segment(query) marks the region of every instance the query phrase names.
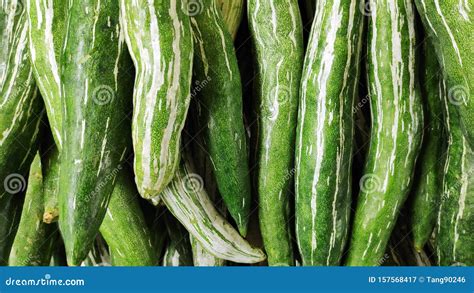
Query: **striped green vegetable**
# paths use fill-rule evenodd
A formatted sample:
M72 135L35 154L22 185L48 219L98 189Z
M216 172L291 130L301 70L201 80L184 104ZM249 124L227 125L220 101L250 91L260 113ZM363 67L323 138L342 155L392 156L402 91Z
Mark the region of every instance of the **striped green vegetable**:
M291 230L290 225L290 186L293 180L293 170L299 87L304 56L302 22L297 1L293 0L264 1L260 0L248 0L248 16L253 43L255 49L256 69L257 80L254 86L259 104L259 124L260 132L257 150L258 162L257 186L259 198L259 217L261 230L269 265L294 265Z
M461 127L461 119L455 105L451 104L446 100L445 104L447 115L448 148L446 162L444 169L443 190L443 194L441 198L437 221L436 238L436 248L438 264L442 266L451 266L455 265L474 266L474 257L473 252L474 244L472 236L474 232L474 216L472 208L474 204L474 153Z
M193 257L192 250L189 238L189 234L183 226L171 215L167 212L165 219L168 233L169 237L168 244L164 256L163 262L163 266L193 266Z
M62 122L62 107L61 102L59 62L60 53L63 43L64 33L66 30L66 19L68 4L68 0L41 0L37 1L27 0L26 5L29 27L28 34L30 57L33 70L38 87L44 100L48 118L56 144L61 148L62 144L61 126Z
M119 4L112 1L86 0L71 0L68 12L68 20L64 47L61 56L61 93L64 112L62 133L64 142L61 152L59 195L59 224L64 241L69 265L79 265L87 256L107 209L107 205L113 190L119 167L128 151L130 122L127 117L131 112L132 83L130 71L132 67L124 42L124 38L119 22Z
M449 101L457 106L456 109L460 114L461 124L463 131L472 147L474 144L474 104L470 102L474 95L474 59L472 56L472 50L474 35L474 24L472 21L474 14L471 1L447 0L433 0L429 1L425 0L416 0L415 2L422 19L425 29L433 35L433 43L437 51L438 60L444 72L444 76L447 82L448 95Z
M415 0L416 4L425 28L432 36L438 59L446 81L447 94L446 110L447 114L448 150L444 171L443 190L437 223L437 229L436 248L439 265L474 265L474 257L472 253L474 246L474 242L472 236L474 232L474 214L473 210L474 200L473 188L474 154L472 149L474 145L474 107L471 101L473 97L474 83L474 60L472 56L472 41L474 37L474 25L471 20L474 16L468 1L457 1L451 0L443 1L435 0L431 1Z
M28 18L29 30L29 46L31 62L36 81L44 101L48 119L48 123L51 129L52 139L49 133L43 140L42 145L41 156L44 179L43 188L45 194L44 201L44 215L43 219L45 223L49 223L56 222L59 214L58 205L59 173L60 163L59 156L59 152L62 146L62 110L60 77L60 56L66 29L66 21L68 5L67 0L42 0L38 1L27 1L26 5Z
M411 229L413 237L414 248L421 251L429 239L435 226L441 195L440 190L442 190L444 157L446 150L446 138L444 132L443 112L445 95L445 90L441 73L430 39L424 41L423 49L424 61L423 65L422 86L421 87L425 105L425 124L423 144L418 161L417 171L418 179L414 182L413 197L413 201L411 207Z
M43 107L34 82L33 73L28 60L27 45L27 29L26 14L23 8L23 2L15 0L0 1L0 114L0 216L2 223L0 227L0 265L6 264L13 240L15 236L24 198L29 167L37 150L37 139Z
M188 163L182 163L178 169L175 178L160 196L163 201L169 210L181 223L196 240L200 242L203 248L215 256L219 258L241 263L255 263L265 260L266 256L261 250L251 247L249 243L239 235L239 234L218 212L214 207L204 188L200 176L195 173Z
M244 11L244 0L216 0L219 7L228 30L234 40L235 40L243 15ZM188 2L191 3L193 2ZM187 4L190 5L192 4Z
M242 89L240 75L232 39L225 28L225 24L214 0L202 0L199 11L189 11L194 37L194 47L196 48L194 56L194 78L199 87L195 90L199 103L198 109L199 117L198 129L203 129L202 135L206 138L204 147L209 155L214 167L214 174L218 189L224 200L231 216L235 221L241 234L246 235L249 215L251 194L246 141L242 104Z
M192 249L192 254L193 262L194 266L205 267L212 267L225 266L226 262L224 259L221 259L214 256L206 250L204 248L195 237L190 236L190 241Z
M140 194L145 198L156 197L172 179L179 162L181 132L184 126L190 100L190 86L192 75L192 64L193 46L189 18L186 14L186 1L173 0L157 1L147 0L129 1L121 0L121 17L129 50L133 58L137 74L135 81L134 100L133 127L132 131L135 156L134 166L136 181Z
M21 218L16 236L14 240L9 258L9 266L48 266L50 262L53 251L58 234L58 230L56 225L50 225L43 222L43 205L44 201L43 192L43 180L40 157L37 155L32 163L29 175L29 179Z
M112 265L117 266L152 266L158 263L155 250L152 241L152 236L150 231L146 224L143 213L138 202L139 195L133 180L133 174L126 169L128 168L123 168L117 178L117 182L113 191L106 215L100 228L100 232L107 243L109 247Z
M353 266L373 266L378 265L383 255L392 230L398 218L398 211L405 201L411 186L415 162L420 149L423 123L423 112L415 70L415 49L416 43L414 5L410 0L399 0L391 2L379 0L371 0L368 53L368 75L372 123L370 142L364 173L360 182L361 189L357 203L347 264Z
M353 111L358 88L359 67L364 23L359 6L362 0L341 1L337 0L321 1L317 2L309 43L305 59L300 92L300 109L299 113L296 146L296 173L295 177L296 197L296 234L303 265L339 265L348 236L352 195L352 157L354 133L354 122Z

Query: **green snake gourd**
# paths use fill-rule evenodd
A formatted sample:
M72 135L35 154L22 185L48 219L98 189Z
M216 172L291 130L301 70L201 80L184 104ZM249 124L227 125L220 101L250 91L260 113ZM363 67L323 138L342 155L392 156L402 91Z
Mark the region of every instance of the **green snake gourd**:
M245 130L244 125L242 99L242 88L235 50L233 44L232 39L227 30L221 15L214 0L203 0L198 11L190 11L195 51L194 56L194 78L197 85L196 95L198 100L199 126L204 137L204 147L209 155L214 167L214 174L218 189L227 207L230 214L235 221L241 234L246 235L250 209L251 192Z
M106 212L120 166L130 149L130 121L126 118L131 114L132 100L132 63L126 49L122 28L119 23L119 5L116 1L82 0L71 0L69 4L65 41L61 55L61 92L63 111L62 135L64 143L61 151L59 189L59 224L64 241L69 265L79 265L86 257L93 243Z
M157 265L158 261L152 240L152 236L150 230L147 226L144 216L138 201L139 195L134 182L132 173L128 171L128 168L123 168L118 176L108 207L105 217L100 228L100 232L109 247L112 265L117 266L150 266Z
M13 243L9 259L9 266L49 266L54 247L57 240L57 224L50 225L43 222L43 207L44 201L42 167L39 155L37 155L32 163L29 176L27 191L17 234Z
M134 168L137 186L141 195L148 199L157 196L172 179L179 162L181 134L185 121L190 101L190 85L192 77L193 51L192 35L188 16L185 9L186 1L171 0L159 1L148 0L130 1L121 0L121 20L123 24L127 44L136 68L136 75L134 91L134 107L132 132L135 155Z
M359 8L361 0L344 1L333 0L329 1L317 1L308 48L306 53L300 92L300 108L298 122L296 149L296 173L295 177L296 197L296 233L298 246L304 265L339 265L346 243L350 221L350 213L352 193L352 158L354 131L354 120L353 111L358 88L359 67L364 25L363 16Z
M416 5L426 31L430 32L436 52L439 63L442 69L447 91L446 108L446 125L448 136L448 151L444 170L443 189L443 196L441 197L436 231L436 248L439 265L474 265L474 257L472 253L474 245L473 237L474 217L473 209L474 203L473 177L474 167L474 155L473 151L474 141L474 104L472 103L474 87L474 56L471 54L474 36L473 14L470 1L463 1L415 0Z
M471 54L472 50L474 35L474 24L472 21L474 14L471 6L474 4L470 1L444 0L416 0L415 2L426 31L431 33L434 46L447 83L447 88L449 101L457 106L455 109L459 112L459 116L462 129L472 147L474 144L474 103L472 103L474 95L474 56Z
M243 238L239 234L225 219L215 208L212 201L207 194L197 174L193 172L193 168L185 161L180 165L175 178L160 196L163 201L169 210L181 223L196 240L199 241L203 248L218 258L224 259L239 263L254 263L263 261L267 257L261 250L251 247L249 243Z
M448 142L448 147L446 161L444 168L443 189L436 225L436 248L438 264L442 266L463 265L470 266L474 265L474 258L472 251L474 242L472 237L473 233L474 221L473 207L474 203L474 153L460 125L461 124L459 114L456 108L446 100L445 105L447 115L446 120L447 124Z
M415 67L415 53L416 41L414 4L408 0L387 1L371 0L370 4L368 58L368 76L372 124L370 144L363 176L360 181L361 190L358 197L347 264L353 266L372 266L379 265L382 258L392 230L396 223L399 210L404 203L410 190L417 156L421 146L423 119L423 112Z
M297 1L293 0L265 1L257 0L248 0L248 16L253 43L255 51L257 81L254 85L259 105L259 118L258 165L257 186L259 198L259 213L260 227L269 264L274 265L294 265L290 216L290 193L292 189L294 156L299 88L304 57L303 32L302 22Z
M446 150L446 138L444 123L444 105L446 97L446 91L439 65L437 61L435 53L431 43L431 37L423 43L423 53L424 65L423 74L421 79L422 85L423 102L425 103L425 125L422 149L417 164L417 179L414 183L413 192L413 201L411 205L411 226L414 248L421 252L431 236L435 226L440 202L443 178L444 161Z
M60 84L60 71L59 61L65 30L68 4L68 0L39 0L41 1L27 0L26 5L29 28L28 33L30 57L35 79L44 101L48 118L55 142L59 149L62 147L62 136L61 132L62 116L61 93Z
M2 223L0 227L0 265L6 264L20 218L24 197L29 168L38 147L38 136L43 108L41 100L34 82L33 72L30 65L27 47L27 19L23 1L11 0L0 1L0 114L0 215Z

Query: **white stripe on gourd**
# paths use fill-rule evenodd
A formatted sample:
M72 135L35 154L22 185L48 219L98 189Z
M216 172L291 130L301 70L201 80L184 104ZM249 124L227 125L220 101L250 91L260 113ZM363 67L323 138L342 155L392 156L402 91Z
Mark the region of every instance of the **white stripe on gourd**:
M471 20L472 16L472 12L467 2L452 0L441 1L437 0L429 1L417 0L416 3L426 29L433 32L435 36L433 42L436 49L438 60L442 66L447 82L450 98L455 98L458 105L457 110L460 114L461 126L470 144L474 144L474 108L471 102L473 94L474 84L474 64L469 55L470 50L474 36L474 24ZM463 91L458 94L458 90Z
M268 258L269 265L294 265L294 260L292 242L289 224L289 201L290 183L293 177L294 155L294 147L296 134L295 127L297 116L298 93L304 56L302 24L297 3L293 0L273 1L248 0L248 15L251 34L255 49L256 68L255 95L258 106L257 111L259 115L258 124L259 134L257 150L257 183L260 207L259 212L259 220L264 244Z
M193 174L189 166L184 164L178 168L175 178L165 189L160 196L163 201L170 211L183 225L188 231L202 246L205 249L216 257L240 263L255 263L265 260L265 256L261 250L252 247L218 212L204 189L200 189L189 186L188 182L189 174Z
M225 260L218 258L211 254L206 250L203 247L194 237L190 235L190 239L192 247L193 256L193 260L194 266L213 267L220 266L224 266L225 264Z
M62 117L59 68L56 53L59 49L54 47L59 45L61 40L56 40L60 37L53 34L53 23L61 22L65 20L57 18L66 16L62 15L55 15L60 14L59 10L64 10L64 1L42 0L30 0L26 2L26 8L28 13L29 33L29 48L31 55L31 63L35 74L35 78L44 100L50 125L51 126L54 138L59 149L62 147L62 140L61 131Z
M415 0L416 4L425 28L433 33L433 42L439 62L443 71L446 87L448 91L448 100L445 105L447 113L446 124L449 136L448 145L448 152L444 172L444 192L438 215L437 243L438 261L440 265L452 265L458 263L468 265L474 264L474 260L471 253L472 249L471 231L467 227L472 227L473 213L467 207L472 204L471 185L474 183L470 180L473 171L474 157L472 150L474 143L474 113L472 101L474 85L474 65L473 60L469 55L471 51L474 34L474 25L472 21L472 11L468 1L458 0L433 1Z
M131 110L131 94L130 75L127 71L132 65L125 50L119 24L119 6L117 2L82 0L69 1L67 26L65 32L65 42L61 50L61 86L63 122L62 131L64 141L75 142L62 145L59 187L60 228L65 244L69 265L79 265L86 256L98 231L106 212L107 206L115 184L115 178L123 158L123 153L128 147L128 119L123 117ZM120 74L112 69L117 66L120 57Z
M345 2L335 1L317 1L314 20L304 67L301 85L300 111L298 125L296 172L297 207L296 214L298 244L304 265L334 265L339 263L347 236L351 187L351 157L353 128L352 115L358 76L358 59L360 55L363 27L362 15L359 10L360 1ZM313 110L316 114L315 119L307 117ZM323 206L319 204L322 199L327 199L327 204ZM330 173L326 161L333 162ZM350 69L356 69L353 76L349 79ZM321 232L320 226L327 227L327 232ZM337 78L337 85L332 81ZM345 48L339 43L346 44ZM330 183L331 178L335 183Z
M231 37L225 28L225 24L214 0L203 0L199 13L192 15L191 20L194 45L196 49L194 56L194 77L196 81L213 81L208 86L202 87L197 96L198 102L202 104L198 112L197 127L204 130L203 134L206 148L214 168L214 173L218 188L231 215L237 223L240 232L245 235L247 231L248 216L250 208L250 183L244 122L242 108L242 89L240 75L234 48Z
M398 210L405 200L410 186L415 162L420 145L421 137L422 110L418 93L417 82L414 69L415 63L415 42L414 13L411 1L405 0L393 1L388 3L378 0L371 0L370 4L371 12L371 26L372 32L370 41L369 88L371 95L372 135L365 173L381 183L373 190L361 189L356 214L351 246L348 261L348 265L378 265L388 239L389 233L395 224ZM382 55L382 50L388 50L387 54L392 57L388 64ZM377 29L390 30L388 34L379 34Z
M164 4L155 4L153 0L149 0L144 3L121 1L121 20L124 26L125 38L137 71L134 94L133 135L134 148L136 153L134 165L136 176L137 185L142 196L147 198L155 196L167 185L172 178L179 161L179 150L180 138L190 100L189 85L191 81L192 43L188 17L183 13L180 1L171 0ZM162 16L162 10L166 11Z
M0 10L2 14L0 21L0 114L0 176L2 184L0 190L0 215L4 217L0 228L0 264L5 265L17 230L21 212L29 167L37 150L37 138L42 115L42 104L35 84L32 70L28 60L27 39L27 23L25 10L19 1L12 0L8 1L0 1Z

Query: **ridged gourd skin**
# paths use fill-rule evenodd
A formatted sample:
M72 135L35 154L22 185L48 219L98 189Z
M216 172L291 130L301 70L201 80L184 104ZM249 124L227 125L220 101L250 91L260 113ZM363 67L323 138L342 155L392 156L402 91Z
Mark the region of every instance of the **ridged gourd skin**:
M290 215L290 203L294 170L294 161L296 129L298 110L299 89L304 56L303 33L302 22L297 0L284 0L272 1L250 0L247 2L249 25L255 54L254 58L256 63L255 98L258 99L259 125L260 130L257 149L257 188L259 199L259 221L269 265L282 266L289 266L294 265Z
M43 98L51 130L58 149L61 149L63 141L61 132L62 126L62 108L61 99L60 68L59 61L66 29L66 23L68 4L68 0L25 0L29 28L28 31L28 42L30 54L30 58L36 82Z
M352 266L378 266L383 257L388 240L397 220L399 211L406 199L412 185L415 164L421 146L423 123L423 111L416 71L415 53L416 41L414 4L408 0L387 1L370 0L370 8L368 46L368 76L372 124L370 144L363 176L360 181L360 192L358 197L348 256L345 264Z
M193 266L193 252L189 237L189 234L185 228L171 215L168 212L165 216L165 220L167 228L168 234L168 241L166 249L164 254L163 261L163 266Z
M114 1L82 0L71 0L69 4L65 41L61 55L61 92L63 111L63 125L62 134L65 142L61 151L59 194L59 224L64 241L69 265L73 266L80 265L87 255L98 232L106 211L121 164L131 149L130 135L130 117L132 110L133 66L126 48L122 29L119 23L119 3Z
M0 265L5 265L8 260L9 253L16 233L24 199L29 168L38 147L38 136L43 109L41 98L35 85L33 74L29 61L27 43L27 19L23 1L14 0L0 1L0 41L1 45L0 54L0 177L0 217L2 223L0 227Z
M446 97L446 91L440 67L433 47L431 42L432 36L423 42L422 48L423 60L423 69L419 72L423 73L420 80L424 105L425 123L422 148L420 152L420 156L417 162L417 167L414 184L412 192L412 201L410 209L410 225L413 237L413 242L414 248L418 251L422 251L425 245L430 238L435 227L440 203L443 178L443 173L447 147L447 137L445 131L444 116L444 105Z
M298 124L296 143L295 185L296 191L296 237L303 265L310 266L330 266L339 265L347 242L350 219L352 196L352 164L354 133L354 117L355 99L358 93L360 60L364 28L363 15L359 8L363 1L359 0L345 1L331 0L317 2L306 55L301 83Z
M231 216L236 222L241 235L246 236L251 202L251 192L246 137L243 114L242 90L241 79L232 39L225 25L221 14L214 0L202 0L198 10L190 12L195 52L194 53L194 74L195 86L193 90L198 100L197 110L199 117L198 129L202 129L201 133L204 137L204 147L214 165L214 174L218 189L226 205Z
M136 76L134 90L134 108L132 133L135 156L134 163L135 179L140 193L144 198L149 199L160 194L172 179L179 163L180 153L181 134L186 118L190 101L190 87L192 76L193 52L192 34L186 8L187 1L172 0L158 1L129 1L121 0L121 19L125 33L126 41L136 69Z
M226 219L217 211L202 184L198 182L197 175L188 159L183 159L183 161L178 169L174 180L168 185L160 196L161 199L173 215L203 247L207 251L215 256L215 257L239 263L257 263L265 260L266 256L260 249L252 247Z
M424 0L414 0L426 31L431 34L438 61L443 71L443 76L447 92L446 107L446 124L448 139L448 148L446 162L444 168L443 191L437 220L436 237L436 247L438 264L442 266L453 265L463 265L470 266L474 265L474 241L472 236L474 232L474 188L473 174L474 168L474 106L472 102L474 91L474 58L472 50L474 35L473 10L469 1L439 0L428 1Z
M152 240L151 232L146 223L143 212L138 201L140 196L137 190L133 177L133 173L127 167L123 167L118 176L108 207L106 214L99 231L107 243L110 253L112 266L154 266L158 264L156 249Z
M47 224L43 222L44 199L43 186L43 178L40 158L38 154L33 161L30 170L27 189L20 222L19 223L18 230L13 243L9 258L9 266L49 266L52 255L57 240L58 232L57 224Z
M245 0L216 0L219 7L222 13L223 18L227 28L233 39L235 40L243 15L244 11L244 6Z

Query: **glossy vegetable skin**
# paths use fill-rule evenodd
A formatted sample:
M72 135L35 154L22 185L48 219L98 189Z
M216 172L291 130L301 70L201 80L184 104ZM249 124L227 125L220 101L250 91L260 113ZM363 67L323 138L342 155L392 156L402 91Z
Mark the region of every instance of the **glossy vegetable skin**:
M69 265L80 265L87 255L98 232L109 202L121 164L130 149L130 122L127 118L132 112L132 63L126 49L122 30L119 21L119 4L113 1L83 0L71 0L69 7L65 42L61 56L61 91L63 111L63 136L64 142L61 154L59 193L59 224L64 241Z

